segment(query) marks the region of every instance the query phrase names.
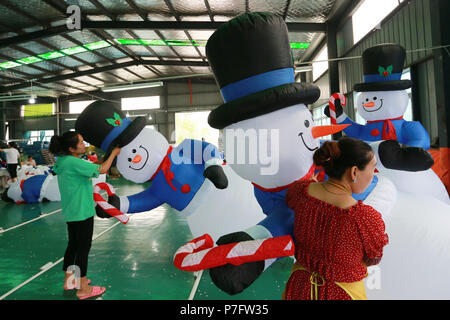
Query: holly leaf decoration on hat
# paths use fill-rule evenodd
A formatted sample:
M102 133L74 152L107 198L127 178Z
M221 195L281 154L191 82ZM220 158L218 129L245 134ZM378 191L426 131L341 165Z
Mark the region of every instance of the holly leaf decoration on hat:
M385 69L384 67L380 66L378 67L378 71L380 74L381 75L385 76L385 77L391 74L393 69L393 66L391 65L389 66Z
M120 126L122 124L122 120L120 116L116 113L114 113L114 118L107 118L106 121L109 124L115 127Z

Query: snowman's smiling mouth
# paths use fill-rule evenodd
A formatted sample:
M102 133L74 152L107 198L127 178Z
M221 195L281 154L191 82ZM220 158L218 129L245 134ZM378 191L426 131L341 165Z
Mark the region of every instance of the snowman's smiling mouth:
M303 137L303 132L301 132L300 134L299 132L299 136L301 137L303 143L308 150L313 151L317 150L318 148L319 147L311 148L306 144L306 143Z
M379 107L376 109L370 110L365 108L363 104L363 109L367 112L374 112L380 110L383 105L383 99L380 99L381 103Z
M149 155L148 150L141 145L138 147L142 149L146 152L147 155L143 164L140 168L133 168L130 164L129 168L135 170L140 170L145 167L147 160L148 162ZM141 162L140 160L139 162Z

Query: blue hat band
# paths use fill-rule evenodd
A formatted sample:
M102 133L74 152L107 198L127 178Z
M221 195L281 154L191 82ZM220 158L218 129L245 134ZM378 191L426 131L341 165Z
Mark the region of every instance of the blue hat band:
M378 74L363 75L365 76L363 78L365 83L378 82L393 81L397 80L401 80L402 73L393 73L386 76Z
M130 125L132 121L128 118L123 118L122 121L121 125L113 128L108 134L103 141L100 147L100 149L106 152L112 142Z
M227 85L223 87L220 91L224 101L227 103L242 97L244 97L257 92L282 85L295 82L294 72L293 68L284 68L256 75L250 77Z

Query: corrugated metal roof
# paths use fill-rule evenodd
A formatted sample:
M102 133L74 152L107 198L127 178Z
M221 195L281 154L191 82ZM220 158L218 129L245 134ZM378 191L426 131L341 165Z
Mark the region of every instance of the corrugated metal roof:
M205 43L214 31L206 24L226 21L244 12L264 11L273 13L284 17L287 23L325 23L337 0L148 0L5 0L0 3L0 83L3 87L3 93L11 85L14 91L21 90L20 85L27 86L32 79L37 85L41 79L55 79L54 85L48 82L44 85L60 90L62 94L76 91L83 92L97 89L108 84L201 73L211 73L210 67L199 65L207 62L205 51ZM72 5L79 6L84 21L105 21L116 24L112 28L104 29L62 30L68 17L67 8ZM151 30L139 28L132 29L118 28L121 22L132 21L169 22L172 29L159 29ZM291 42L304 43L308 44L312 40L314 33L309 31L289 33ZM295 60L300 60L307 50L298 45L292 50ZM184 22L200 22L206 27L191 29L185 27ZM113 69L115 65L134 60L134 65ZM143 59L161 62L153 65L138 65ZM57 77L66 74L73 74L75 78L68 80ZM111 70L103 71L99 68L111 65ZM89 74L78 74L89 69ZM185 66L191 62L196 65ZM182 61L184 66L178 65Z

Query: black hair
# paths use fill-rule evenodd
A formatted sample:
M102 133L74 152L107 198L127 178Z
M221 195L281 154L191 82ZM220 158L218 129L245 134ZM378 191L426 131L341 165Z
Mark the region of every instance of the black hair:
M367 165L371 160L373 156L373 150L367 143L361 140L349 137L343 137L336 141L327 141L314 153L313 158L315 164L321 166L325 169L325 172L330 178L341 179L347 169L357 165L359 170L364 170Z
M63 134L64 135L58 136L59 135L54 135L51 139L49 147L49 151L55 155L70 155L71 153L69 150L69 148L77 149L78 139L78 132L74 131L68 131Z

